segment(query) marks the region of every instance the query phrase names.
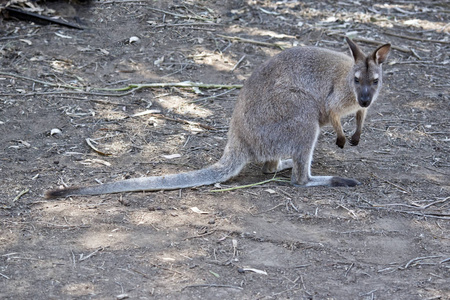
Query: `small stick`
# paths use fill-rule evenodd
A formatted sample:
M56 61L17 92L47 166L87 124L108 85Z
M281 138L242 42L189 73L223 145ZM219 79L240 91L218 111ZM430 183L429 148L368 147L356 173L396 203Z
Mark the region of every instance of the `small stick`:
M185 240L193 239L195 238L199 238L210 235L216 232L215 231L214 229L213 231L212 231L202 234L194 236L186 237Z
M284 205L284 203L281 203L269 209L255 214L256 215L258 215L266 213L271 211L279 207Z
M237 89L235 88L233 88L219 94L210 96L195 100L188 102L190 103L194 103L210 99L219 97L229 93Z
M269 182L289 182L291 181L281 179L279 178L273 178L271 179L270 179L255 183L251 184L233 187L224 189L210 190L210 192L222 192L235 190L240 189L262 185Z
M86 256L85 257L82 253L80 256L79 261L83 261L95 255L100 251L105 250L103 249L105 248L101 247L99 248L93 252L91 253Z
M276 43L270 43L264 42L248 39L232 36L218 35L218 36L232 41L236 41L241 42L254 44L263 46L279 48L279 49L283 50L285 49L285 45L283 45Z
M206 23L181 23L167 24L155 25L154 28L169 27L186 26L223 26L223 24L217 23L208 23L204 22Z
M371 44L379 45L383 45L386 43L365 38L355 37L351 39L358 42L368 43ZM414 51L411 49L406 48L393 45L391 45L391 48L399 51L411 54L415 56L416 55ZM338 36L342 37L346 37L345 35L339 34Z
M450 199L450 197L448 197L442 200L438 200L424 206L420 206L419 208L421 209L425 209L431 206L439 203L443 203Z
M173 13L166 11L160 9L154 8L147 6L147 9L162 13L169 15L170 15L181 18L189 19L193 19L205 21L210 21L213 19L209 19L195 16L188 16L175 13Z
M392 32L386 31L384 33L391 36L402 38L416 41L433 43L450 44L450 41L438 40L430 40L408 36L401 34L397 34Z
M26 189L22 191L13 199L13 202L16 202L18 200L24 195L29 192L29 189Z
M400 186L389 181L381 178L376 175L372 173L373 176L385 182L386 183L387 183L399 189L405 193L409 193L408 191Z
M217 129L213 127L208 125L197 122L181 119L177 118L173 118L160 114L151 114L153 115L160 118L180 123L197 126L208 130L215 130Z
M244 54L234 66L231 70L231 72L233 72L245 58L247 56L245 55Z
M354 265L354 263L351 263L351 264L346 271L344 275L346 278L348 275L348 274L353 267Z
M236 289L243 290L243 288L238 286L229 285L215 284L195 284L197 285L192 285L186 286L183 288L181 289L183 290L187 288L205 287L211 287L228 288L232 288Z
M425 257L418 257L411 260L405 265L403 269L406 269L413 263L421 260L433 258L438 258L442 256L427 256Z
M0 276L1 276L7 279L9 279L11 278L7 276L1 273L0 272Z
M103 156L110 156L113 154L111 153L106 153L99 150L91 143L94 141L89 138L86 138L85 140L89 147L93 150L99 154Z
M439 262L440 264L445 263L449 261L450 261L450 258L447 258Z
M184 82L162 83L155 83L133 84L120 88L110 89L112 88L91 88L91 90L106 91L111 91L116 92L133 90L133 91L144 88L153 88L176 87L187 87L185 88L194 87L210 89L225 89L242 88L242 84L234 84L229 85L223 84L205 84L200 82L182 81ZM78 90L82 89L82 87L67 85L56 84L51 82L43 81L13 73L5 72L0 71L0 75L8 76L31 81L45 85L54 87L71 89Z

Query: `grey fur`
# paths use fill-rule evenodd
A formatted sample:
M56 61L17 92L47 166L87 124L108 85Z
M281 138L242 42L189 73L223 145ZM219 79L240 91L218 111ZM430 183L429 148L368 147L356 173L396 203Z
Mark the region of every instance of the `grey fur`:
M269 173L292 167L291 184L298 186L354 186L360 183L353 179L330 176L311 176L310 169L312 157L321 126L331 123L337 134L336 144L343 149L346 140L340 120L345 115L356 113L357 128L350 141L353 146L358 144L367 109L377 97L382 85L382 71L381 64L386 60L390 50L389 44L379 47L370 56L365 56L351 40L347 39L353 58L342 53L315 47L301 47L285 50L257 68L246 82L239 95L232 117L228 134L228 141L221 159L216 163L201 170L171 175L131 179L87 187L73 187L47 191L44 197L51 198L75 195L91 195L133 191L171 190L223 182L237 175L248 162L264 162L263 172Z

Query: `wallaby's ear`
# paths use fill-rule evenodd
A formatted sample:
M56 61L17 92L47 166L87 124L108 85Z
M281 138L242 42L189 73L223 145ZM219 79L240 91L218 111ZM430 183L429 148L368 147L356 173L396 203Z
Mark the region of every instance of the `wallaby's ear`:
M377 64L381 64L386 61L387 57L388 57L390 52L391 46L390 44L386 44L382 46L381 46L375 50L372 56L372 58L375 62Z
M350 38L346 37L345 38L350 48L350 50L355 61L364 59L365 57L365 56L361 50L359 48Z

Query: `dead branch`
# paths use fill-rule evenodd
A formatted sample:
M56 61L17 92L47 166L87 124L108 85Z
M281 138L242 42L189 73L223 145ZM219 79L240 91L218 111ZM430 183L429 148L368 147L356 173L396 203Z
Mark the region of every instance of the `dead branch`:
M384 33L387 35L401 38L406 39L423 42L436 43L446 44L450 44L450 41L438 40L430 40L409 36L402 34L397 34L392 32L386 31Z
M235 89L242 88L243 84L207 84L199 82L183 81L185 82L152 83L134 84L130 84L127 86L119 88L92 88L88 91L83 90L83 87L68 85L64 85L40 80L16 74L0 71L0 75L12 77L30 81L47 86L66 89L70 89L72 91L59 91L39 92L25 93L27 94L19 93L5 93L0 95L5 96L28 96L41 95L64 94L78 94L102 96L117 97L125 96L135 92L141 89L150 88L164 88L168 87L189 88L221 89ZM94 92L98 91L113 92L109 93ZM119 92L125 92L123 93L117 93Z
M383 42L359 37L355 37L351 39L354 41L377 45L381 46L387 43ZM396 50L399 51L410 54L419 58L420 59L412 48L410 49L403 47L392 45L391 44L391 48ZM346 36L342 34L338 34L338 36L343 37L345 37Z
M263 46L279 48L279 49L284 50L287 45L285 43L284 45L277 43L270 43L253 40L239 37L234 36L216 35L218 36L227 39L231 41L236 41L241 42L254 44Z
M183 290L187 288L205 287L209 287L224 288L231 288L238 289L242 290L244 288L237 286L230 285L214 284L195 284L197 285L192 285L186 286L181 290Z

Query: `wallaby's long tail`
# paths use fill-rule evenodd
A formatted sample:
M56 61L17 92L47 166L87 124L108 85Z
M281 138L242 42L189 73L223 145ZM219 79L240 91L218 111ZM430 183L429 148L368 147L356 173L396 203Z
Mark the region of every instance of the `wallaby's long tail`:
M229 153L221 158L218 162L206 168L190 172L160 176L136 178L92 186L80 187L71 187L46 191L45 198L54 198L70 196L85 195L94 195L116 193L121 192L144 191L171 190L212 184L225 181L239 174L247 162L245 158L240 155L234 155Z

